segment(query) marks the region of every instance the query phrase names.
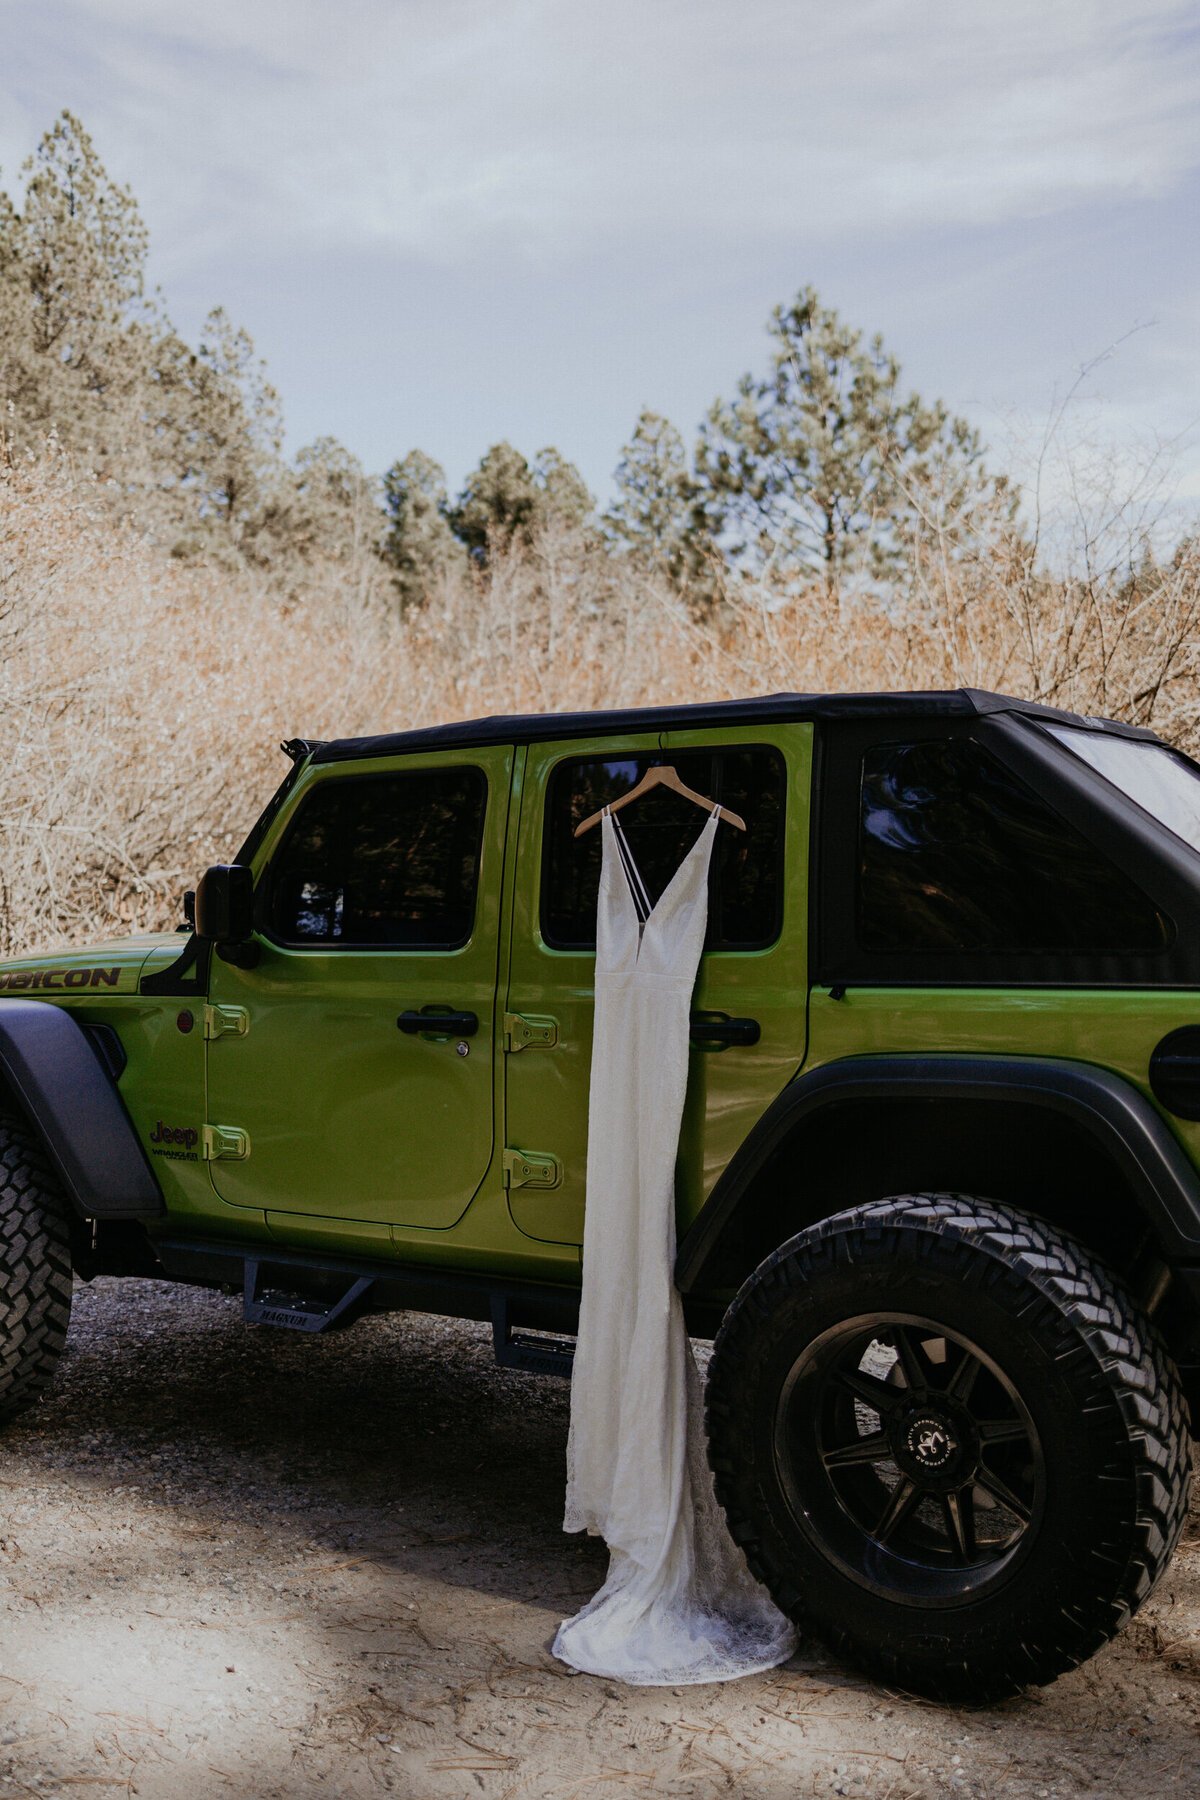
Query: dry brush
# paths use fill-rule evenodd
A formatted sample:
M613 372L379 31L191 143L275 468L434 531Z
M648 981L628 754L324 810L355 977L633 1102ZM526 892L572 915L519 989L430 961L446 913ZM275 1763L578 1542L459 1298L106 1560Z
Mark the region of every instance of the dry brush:
M960 534L941 533L933 506L902 588L844 591L730 580L701 606L580 530L551 527L532 544L496 551L486 572L455 568L434 580L422 606L399 608L368 538L348 561L312 555L286 594L251 571L176 560L114 516L95 480L80 476L53 443L36 457L0 454L0 955L54 940L169 926L178 920L180 894L210 861L230 857L283 770L279 740L414 726L491 712L556 710L728 698L768 691L982 686L1154 726L1186 749L1200 749L1200 546L1187 541L1168 563L1102 553L1099 539L1085 539L1077 568L1047 574L1032 542L1013 525L995 524L964 549Z

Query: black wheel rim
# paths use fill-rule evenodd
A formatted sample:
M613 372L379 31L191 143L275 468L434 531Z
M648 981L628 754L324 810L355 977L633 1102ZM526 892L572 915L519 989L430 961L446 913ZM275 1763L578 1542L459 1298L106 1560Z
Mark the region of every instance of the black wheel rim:
M826 1557L863 1586L914 1606L950 1605L979 1598L986 1589L1009 1579L1032 1545L1044 1510L1046 1481L1041 1443L1033 1420L1014 1383L996 1362L966 1336L926 1317L873 1313L845 1321L806 1346L783 1382L776 1414L774 1448L779 1481L796 1524Z

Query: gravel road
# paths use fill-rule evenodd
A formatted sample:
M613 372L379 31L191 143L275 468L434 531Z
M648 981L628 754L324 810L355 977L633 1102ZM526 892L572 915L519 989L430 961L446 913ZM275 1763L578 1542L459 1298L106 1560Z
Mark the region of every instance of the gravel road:
M70 1343L53 1396L0 1442L0 1793L134 1795L169 1800L393 1794L414 1800L621 1800L633 1796L782 1800L839 1794L882 1800L1011 1795L1014 1800L1193 1800L1200 1792L1200 1525L1195 1513L1169 1578L1117 1644L1049 1689L982 1711L944 1709L871 1685L808 1643L785 1669L720 1687L632 1690L566 1672L546 1651L558 1620L591 1594L603 1576L603 1547L560 1531L567 1411L564 1383L496 1371L484 1329L411 1315L368 1321L328 1339L241 1325L239 1301L158 1283L101 1281L77 1289Z

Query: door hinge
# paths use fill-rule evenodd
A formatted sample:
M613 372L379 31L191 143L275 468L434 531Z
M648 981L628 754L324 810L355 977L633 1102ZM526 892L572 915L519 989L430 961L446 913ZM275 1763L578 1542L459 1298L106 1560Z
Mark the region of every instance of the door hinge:
M548 1153L528 1153L515 1149L506 1148L503 1152L502 1161L504 1187L512 1188L529 1188L552 1189L560 1184L562 1172L558 1158Z
M204 1036L207 1041L227 1035L246 1036L249 1028L249 1015L245 1008L238 1006L205 1005L204 1010Z
M205 1123L202 1128L202 1152L204 1160L244 1160L249 1157L250 1149L248 1134L240 1128Z
M550 1047L558 1043L558 1028L556 1019L542 1016L525 1016L518 1013L505 1012L503 1021L505 1050L515 1053L527 1047Z

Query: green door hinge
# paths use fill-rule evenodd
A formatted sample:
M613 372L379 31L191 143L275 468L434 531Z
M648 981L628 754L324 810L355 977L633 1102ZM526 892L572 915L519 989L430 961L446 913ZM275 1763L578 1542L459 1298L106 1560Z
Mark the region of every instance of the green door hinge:
M248 1134L240 1128L209 1124L204 1124L202 1128L202 1152L204 1160L244 1160L249 1157L250 1149Z
M517 1013L505 1012L503 1021L505 1050L516 1053L527 1047L550 1047L558 1042L558 1023L554 1018L537 1016L529 1017Z
M249 1015L245 1008L238 1006L227 1006L205 1005L203 1022L205 1039L210 1040L226 1035L245 1036L249 1028Z
M547 1153L528 1153L507 1147L503 1152L502 1161L504 1185L509 1188L530 1188L551 1189L557 1187L561 1180L561 1165L556 1157Z

